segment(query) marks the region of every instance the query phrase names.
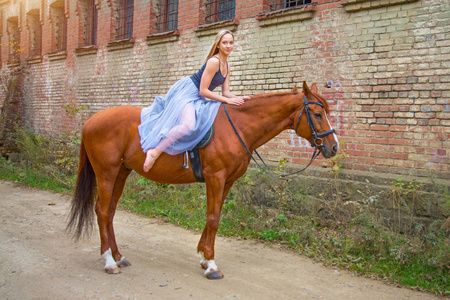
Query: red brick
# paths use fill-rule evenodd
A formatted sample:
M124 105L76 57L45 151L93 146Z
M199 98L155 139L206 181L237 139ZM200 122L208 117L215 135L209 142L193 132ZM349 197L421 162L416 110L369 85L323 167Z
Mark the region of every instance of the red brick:
M385 131L389 130L389 125L371 125L370 128L371 130L380 131Z

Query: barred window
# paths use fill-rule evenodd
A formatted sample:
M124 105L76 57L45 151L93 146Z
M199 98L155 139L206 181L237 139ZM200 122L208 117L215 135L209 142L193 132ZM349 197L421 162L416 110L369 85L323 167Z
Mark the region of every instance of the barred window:
M176 30L178 27L178 0L159 0L159 3L157 5L158 14L156 17L156 27L158 32L163 32Z
M205 5L206 13L206 21L210 23L233 19L235 18L235 0L208 0Z
M57 1L50 6L51 11L52 27L53 32L51 52L56 52L65 51L67 42L67 22L65 14L64 1Z
M98 16L98 10L95 4L95 0L80 0L79 5L80 9L81 21L82 19L81 30L82 28L80 46L88 46L97 44L97 38Z
M21 53L20 44L20 34L18 24L18 17L12 17L7 20L7 30L9 42L8 43L9 50L8 57L8 63L13 63L13 64L21 62L20 61L20 51Z
M133 32L133 22L134 4L134 0L119 0L117 10L117 17L116 38L117 40L128 39L132 38Z
M280 10L281 9L298 7L303 5L310 4L311 4L311 0L270 0L270 11Z
M29 50L28 57L32 57L41 55L42 33L42 26L40 20L40 13L38 9L30 11L27 15L27 19L29 30L29 47L28 52Z

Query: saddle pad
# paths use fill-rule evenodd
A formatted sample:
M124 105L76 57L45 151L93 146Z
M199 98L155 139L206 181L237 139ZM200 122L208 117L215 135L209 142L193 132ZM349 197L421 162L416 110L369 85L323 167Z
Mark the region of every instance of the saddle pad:
M197 145L196 147L200 148L201 149L207 146L211 140L213 136L214 132L214 123L202 139Z

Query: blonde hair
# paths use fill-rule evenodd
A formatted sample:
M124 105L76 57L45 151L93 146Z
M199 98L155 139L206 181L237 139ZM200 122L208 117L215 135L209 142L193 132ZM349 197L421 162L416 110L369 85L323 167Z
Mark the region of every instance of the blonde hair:
M206 58L205 62L214 55L218 53L219 51L218 46L220 42L224 35L229 34L234 38L234 36L232 32L228 30L222 30L218 32L211 47L209 52Z

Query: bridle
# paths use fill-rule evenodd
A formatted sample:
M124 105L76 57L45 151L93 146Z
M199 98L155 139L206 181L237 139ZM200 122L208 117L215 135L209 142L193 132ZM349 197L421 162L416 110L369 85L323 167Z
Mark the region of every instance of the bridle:
M307 121L313 135L313 139L311 143L312 148L313 147L323 147L322 143L323 143L322 137L335 133L334 129L324 132L320 134L318 133L312 120L308 105L311 104L315 104L321 106L324 110L324 108L323 104L319 102L311 101L308 102L306 95L304 97L304 108L299 115L298 120L294 129L296 135L300 137L300 136L297 131L304 110L307 118Z
M305 112L308 124L310 128L313 135L313 139L310 145L315 148L311 159L307 166L302 169L298 171L286 174L276 175L278 179L288 180L287 177L295 175L298 175L307 169L318 155L320 154L320 150L323 146L323 142L322 137L335 133L334 129L319 134L316 129L311 116L308 105L311 104L315 104L321 106L324 110L324 106L319 102L312 101L308 101L306 95L304 97L304 106L302 110L299 115L298 120L294 129L296 135L300 137L297 131L303 112ZM224 110L231 125L239 139L253 160L260 169L261 167L257 160L255 159L243 140L239 134L231 119L226 107L225 103L222 103ZM259 154L255 149L254 151L258 157L267 169L272 170L264 161Z

